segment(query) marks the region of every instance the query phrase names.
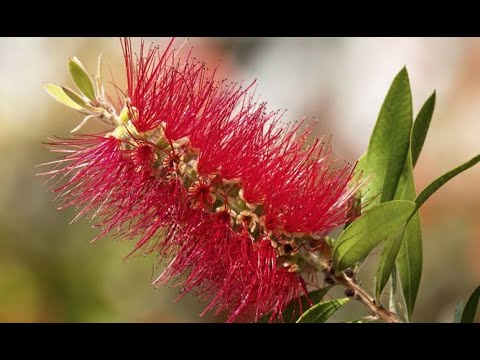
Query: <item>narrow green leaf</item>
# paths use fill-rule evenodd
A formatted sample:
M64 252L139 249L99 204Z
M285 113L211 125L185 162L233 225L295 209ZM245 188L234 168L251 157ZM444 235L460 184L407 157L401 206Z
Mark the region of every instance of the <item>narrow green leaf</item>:
M413 168L416 164L424 144L426 137L431 121L435 105L436 97L436 92L434 91L424 104L418 114L416 118L413 126L411 144L412 158Z
M405 228L404 226L399 232L388 237L385 243L384 248L380 257L376 278L376 298L378 303L381 303L380 298L384 288L388 281L393 271L395 266L395 262L404 236Z
M420 283L422 270L422 238L420 217L418 213L415 213L407 224L396 260L396 265L398 272L402 289L403 297L405 301L405 319L409 320L413 311ZM402 200L409 200L414 201L416 197L411 151L409 151L395 195L395 199Z
M370 207L376 204L392 200L394 197L398 182L401 175L409 148L411 131L413 119L412 110L412 100L408 74L406 68L403 68L395 78L392 83L381 109L368 146L365 171L367 176L370 178L369 185L369 197L376 197L366 206Z
M42 85L47 92L47 93L60 103L69 107L75 110L82 110L82 107L70 99L70 98L64 91L61 87L53 84L47 83L46 83Z
M464 323L473 323L475 318L475 316L477 309L478 303L480 300L480 286L478 286L471 295L466 304L461 318L461 322Z
M417 212L407 225L403 241L402 241L396 264L398 269L401 284L407 310L407 317L409 320L413 312L421 280L423 256L422 244L421 225L419 214Z
M91 100L95 100L95 93L92 81L91 80L85 69L79 60L75 57L69 59L69 69L71 76L77 87L85 96Z
M283 320L286 323L292 323L296 321L299 314L296 314L295 311L298 307L300 299L296 298L289 303L286 307L282 314ZM314 291L313 291L308 294L308 297L313 304L318 304L333 286L328 286ZM300 297L302 312L304 312L311 307L306 295ZM260 323L264 323L268 322L271 316L271 313L262 317L259 321Z
M457 167L446 173L434 181L429 185L420 193L415 201L417 205L417 209L420 208L425 201L442 186L457 175L470 168L477 164L480 160L480 155L478 155L473 158L465 163Z
M464 305L463 301L460 301L460 302L456 304L455 309L453 321L453 323L461 323L462 313L463 313Z
M317 304L313 306L300 317L297 321L297 323L324 323L331 316L342 306L348 302L351 298L343 298L341 299L336 299L322 302Z
M395 200L384 203L367 210L364 214L353 222L340 236L336 242L333 255L335 263L335 269L341 271L351 266L368 255L372 249L401 227L411 215L415 208L415 203L408 201L399 201Z
M64 92L70 99L81 107L83 108L87 108L88 106L85 100L78 94L74 91L64 86L61 87Z
M378 301L389 277L393 272L396 264L402 288L403 298L405 302L405 311L404 318L409 320L413 311L418 291L421 278L422 266L422 241L421 226L419 214L415 214L408 223L402 234L397 234L387 239L383 252L381 256L377 273L376 294ZM413 174L411 151L409 150L401 176L396 190L395 197L396 200L414 200L416 196Z

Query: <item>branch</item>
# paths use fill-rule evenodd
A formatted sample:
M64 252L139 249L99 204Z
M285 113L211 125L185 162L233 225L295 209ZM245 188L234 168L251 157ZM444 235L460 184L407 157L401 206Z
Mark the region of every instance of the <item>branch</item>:
M356 284L352 278L350 278L343 272L337 274L334 269L333 266L315 254L305 252L301 255L305 260L316 268L328 274L331 279L338 285L340 285L349 290L350 293L366 307L367 307L374 317L382 320L387 323L399 323L401 322L397 315L385 308L381 304L377 304L373 297L372 297L364 290Z

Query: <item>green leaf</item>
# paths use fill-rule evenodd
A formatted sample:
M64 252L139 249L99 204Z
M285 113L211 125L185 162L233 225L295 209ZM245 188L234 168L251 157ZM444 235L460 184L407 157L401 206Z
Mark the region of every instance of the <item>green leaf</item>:
M422 243L421 226L419 214L415 214L408 223L403 233L392 235L386 242L383 252L381 256L377 272L376 295L378 301L389 277L393 272L396 264L402 287L402 291L406 309L405 318L409 319L413 311L420 283L422 268ZM401 176L396 190L395 197L396 200L402 200L413 201L416 197L411 154L409 150Z
M405 230L405 226L396 234L389 236L385 243L384 248L380 257L376 278L376 298L378 303L381 303L380 299L382 292L390 277L395 267L395 262L404 236Z
M436 92L434 91L424 104L421 109L417 116L413 126L411 144L412 160L413 166L414 168L416 164L424 144L426 137L431 121L435 105L436 97Z
M300 317L297 321L297 323L324 323L331 316L342 306L348 302L351 298L343 298L341 299L336 299L322 302L317 304L313 306Z
M78 94L74 91L64 86L61 87L64 92L70 99L81 107L83 108L87 108L89 107L84 99Z
M341 234L336 243L333 255L335 263L335 269L341 271L356 263L368 255L372 249L401 227L411 215L415 208L415 203L410 201L399 201L395 200L384 203L367 210L362 216L357 219Z
M47 92L47 93L60 103L69 107L75 110L82 110L83 108L79 105L73 101L71 99L64 91L61 87L53 84L47 83L46 83L42 85Z
M284 322L289 323L293 323L297 318L298 314L295 314L295 310L298 309L298 303L299 299L297 298L289 303L286 307L282 314ZM313 304L319 303L328 292L334 286L329 286L313 291L308 294L308 297ZM303 312L304 312L311 307L306 295L300 297L301 307ZM271 313L262 317L258 322L263 323L268 322L271 316Z
M419 215L417 212L407 225L403 241L402 241L396 264L397 266L403 293L407 310L407 317L409 320L413 312L421 280L423 255L422 254L422 245L421 224Z
M446 173L434 181L429 185L420 193L415 201L417 204L417 209L420 208L425 201L442 186L457 175L468 169L472 167L480 161L480 155L478 155L473 158L465 163L457 167Z
M85 69L79 60L75 57L69 59L69 69L71 76L77 87L85 96L91 100L95 100L95 93L92 81L91 80Z
M420 284L422 269L422 238L420 217L418 213L415 213L407 224L396 262L406 308L405 318L409 320L413 311ZM412 152L411 148L406 158L405 166L396 191L395 199L402 200L415 200L416 194L413 172Z
M398 182L401 175L409 148L411 131L413 119L412 110L412 100L408 74L404 67L394 79L382 106L368 146L366 161L366 176L370 177L369 186L369 196L374 197L368 205L370 207L376 204L392 200L394 197Z
M406 311L405 318L410 319L413 312L416 299L420 283L422 270L422 238L420 217L418 213L415 213L407 224L397 257L396 263L406 307ZM415 200L416 194L413 173L413 168L411 155L411 151L409 151L403 172L399 182L395 196L395 199L402 200Z
M461 322L464 323L473 323L475 318L475 316L477 309L478 303L480 299L480 286L478 286L471 295L466 304L461 318Z
M460 302L456 304L455 309L453 321L453 323L461 323L461 320L464 307L463 301L460 301Z

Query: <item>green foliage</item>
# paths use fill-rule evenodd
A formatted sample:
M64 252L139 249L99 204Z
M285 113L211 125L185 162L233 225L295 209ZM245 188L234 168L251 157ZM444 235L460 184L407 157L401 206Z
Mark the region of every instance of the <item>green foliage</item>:
M461 322L464 323L472 323L474 322L475 316L477 309L478 303L480 300L480 286L478 286L471 295L466 304L463 310L463 312L461 318Z
M406 318L410 317L413 311L419 287L422 269L422 242L421 227L419 215L415 214L404 229L388 238L385 245L378 265L376 283L376 297L379 302L381 294L396 265L398 269L407 310ZM410 146L407 153L401 175L395 190L395 199L414 201L416 196L413 174L413 168L421 152L429 127L433 113L435 102L435 91L425 103L417 116L411 132L407 135ZM411 120L404 117L405 126L411 126ZM411 113L411 104L407 104L406 113ZM411 89L405 89L409 94Z
M324 323L330 317L342 306L348 302L351 298L341 298L322 302L317 304L313 306L300 317L297 321L297 323Z
M400 201L394 200L376 206L370 209L352 223L340 236L336 243L333 255L335 263L335 269L341 271L351 266L368 255L372 249L401 227L415 210L415 203L408 201Z
M385 243L384 248L380 257L379 263L376 276L376 298L378 303L380 303L380 297L384 288L388 281L395 267L395 261L401 246L402 241L405 231L405 226L397 233L389 236Z
M397 253L392 252L390 256L395 257L402 290L406 306L406 312L405 317L409 319L413 311L420 284L422 269L422 243L421 224L419 214L415 213L406 226L400 246ZM395 195L395 199L414 201L416 197L416 193L413 173L412 150L409 150L403 171ZM411 144L414 143L412 138Z
M411 142L412 162L414 168L416 164L424 144L428 130L430 125L434 110L436 98L436 92L434 91L424 104L418 114L416 118L413 126Z
M89 108L88 104L87 103L82 97L82 96L67 87L63 86L61 87L65 94L74 102L79 105L82 109L85 108Z
M422 271L422 256L423 258L421 227L419 214L415 214L408 224L405 233L396 262L397 267L403 294L407 308L407 316L409 319L413 312L420 284Z
M410 87L406 70L402 69L395 79L385 99L372 135L367 153L366 168L366 174L369 178L371 196L377 196L370 204L381 203L392 199L416 202L416 211L412 211L405 227L390 235L385 244L378 266L376 282L376 296L378 301L393 271L397 268L400 279L406 306L407 318L411 317L420 285L422 266L422 241L420 217L417 211L420 207L432 194L453 177L473 166L480 161L480 155L460 166L448 172L428 186L420 195L416 198L413 170L421 152L433 115L436 98L435 92L430 96L421 109L412 128L412 109ZM361 249L368 254L372 245L381 242L381 238L374 241L370 240L361 240L362 246L354 245L352 249ZM341 259L338 250L335 254L340 270L351 261ZM336 249L341 249L342 243L339 238ZM352 251L343 244L343 252ZM352 259L359 258L359 254L354 252ZM397 173L400 165L402 167L401 174ZM340 236L348 239L345 233Z
M371 196L377 196L367 205L369 206L388 201L393 199L395 194L398 182L402 172L409 147L409 142L413 119L412 110L412 100L408 75L406 68L403 68L395 78L392 83L381 109L368 146L365 170L366 176L369 177L369 188Z
M95 99L95 92L93 84L87 72L79 60L75 57L69 59L69 68L70 74L74 82L77 87L88 99L93 100Z
M79 105L68 96L62 88L62 87L53 84L47 83L46 83L42 85L47 92L47 93L60 103L73 109L78 111L82 110L82 106Z

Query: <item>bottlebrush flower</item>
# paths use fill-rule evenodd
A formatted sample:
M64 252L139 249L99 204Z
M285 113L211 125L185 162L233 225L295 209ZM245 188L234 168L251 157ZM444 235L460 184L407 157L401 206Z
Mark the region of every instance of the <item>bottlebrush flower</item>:
M346 164L334 169L331 148L317 139L310 142L311 126L300 132L303 122L285 129L280 126L281 113L267 111L266 103L257 103L253 97L253 83L247 86L215 80L215 71L210 73L204 64L194 59L190 52L182 62L170 43L163 53L157 46L146 49L142 40L139 55L134 55L129 39L123 39L122 46L125 60L127 80L126 98L115 104L106 101L100 73L95 77L95 99L87 95L87 89L78 88L83 94L49 84L47 89L57 100L111 126L110 131L94 135L78 135L68 139L56 139L48 143L53 151L63 153L64 157L54 162L53 169L44 173L54 181L54 190L62 200L61 207L74 206L80 208L79 216L88 215L99 229L98 238L108 233L127 239L138 239L133 251L158 252L168 265L154 283L169 283L180 278L184 293L193 292L210 302L205 311L227 314L227 322L256 320L271 312L270 321L280 320L287 304L307 293L306 286L316 277L302 258L302 253L314 250L320 236L351 220L347 205L358 187L347 187L352 177L353 166ZM75 69L83 69L76 59Z

